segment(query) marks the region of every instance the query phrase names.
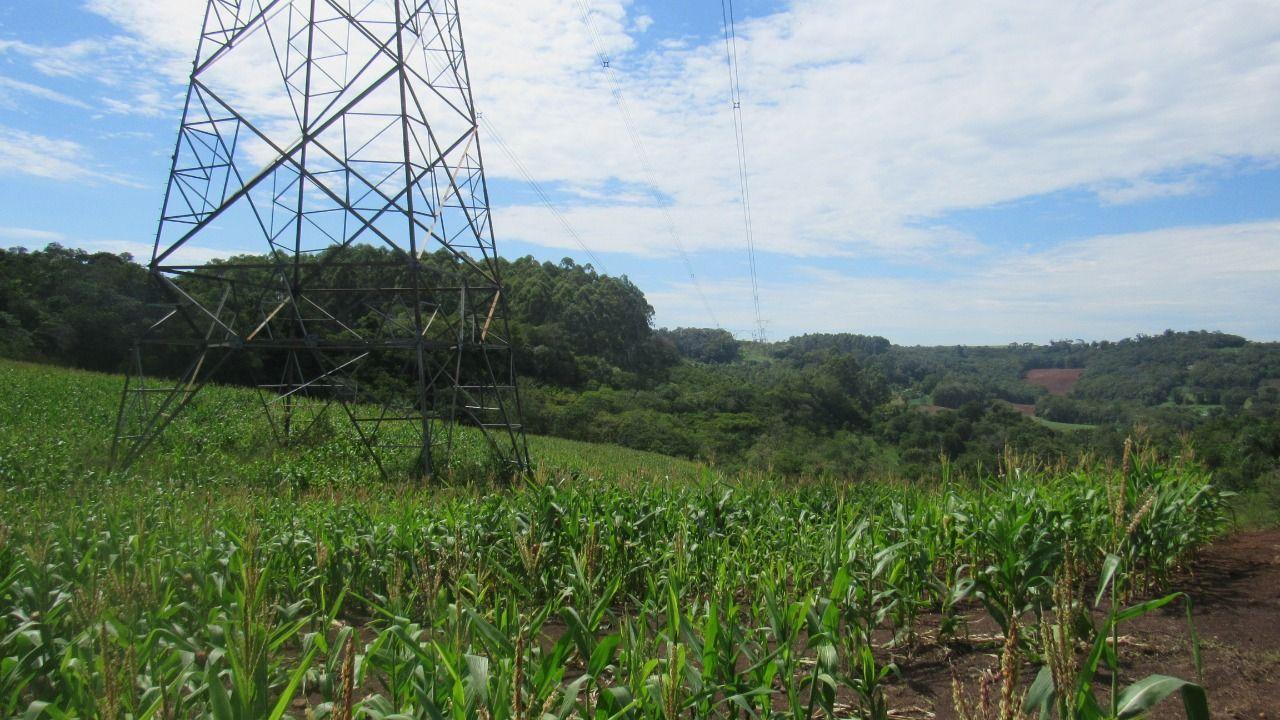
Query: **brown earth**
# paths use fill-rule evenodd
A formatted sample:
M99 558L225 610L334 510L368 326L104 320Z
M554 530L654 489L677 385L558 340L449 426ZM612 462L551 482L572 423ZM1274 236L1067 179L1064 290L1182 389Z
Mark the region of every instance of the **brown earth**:
M1213 717L1228 720L1280 720L1280 530L1239 532L1209 547L1174 586L1192 597L1194 627L1200 638L1204 673L1200 681L1206 688ZM888 694L896 717L952 720L951 667L963 678L971 680L984 670L996 667L1000 646L998 632L987 618L976 612L969 628L971 642L949 648L927 642L910 658L897 659L903 680L895 680ZM1161 611L1121 624L1121 686L1151 674L1163 674L1194 680L1196 673L1189 647L1185 606L1176 602ZM1186 718L1179 699L1172 696L1152 710L1151 718ZM1024 688L1033 679L1036 669L1028 665L1021 672Z
M1030 384L1045 388L1050 394L1064 396L1068 394L1085 371L1080 368L1063 369L1059 368L1028 369L1023 379Z
M1029 417L1034 417L1036 408L1034 404L1006 403L1010 408L1023 415Z

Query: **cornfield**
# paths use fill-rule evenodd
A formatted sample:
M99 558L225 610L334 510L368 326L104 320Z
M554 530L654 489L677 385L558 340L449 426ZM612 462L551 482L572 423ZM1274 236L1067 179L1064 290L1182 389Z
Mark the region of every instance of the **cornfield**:
M1203 472L1187 462L1163 462L1136 447L1122 466L1031 467L1011 453L1002 467L977 478L937 477L905 482L720 476L715 470L655 456L535 438L536 476L511 485L461 481L436 487L375 482L355 450L334 442L281 457L259 448L246 426L209 420L248 402L243 391L219 389L132 474L104 474L100 465L119 384L114 378L6 363L0 373L10 391L0 398L0 715L29 718L545 718L888 718L885 686L899 681L897 665L928 634L939 643L959 641L973 617L987 614L1001 629L1004 657L1045 667L1027 694L997 712L1006 717L1136 717L1176 689L1193 715L1203 691L1169 677L1125 690L1093 679L1099 668L1119 668L1116 624L1177 599L1176 594L1151 599L1224 524L1225 503Z

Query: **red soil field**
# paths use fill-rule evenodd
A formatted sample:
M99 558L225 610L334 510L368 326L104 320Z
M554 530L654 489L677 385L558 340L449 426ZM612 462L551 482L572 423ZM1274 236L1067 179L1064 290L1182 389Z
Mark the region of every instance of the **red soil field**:
M1061 369L1053 368L1029 369L1024 376L1024 380L1033 385L1043 387L1054 395L1063 396L1069 393L1084 372L1082 368Z

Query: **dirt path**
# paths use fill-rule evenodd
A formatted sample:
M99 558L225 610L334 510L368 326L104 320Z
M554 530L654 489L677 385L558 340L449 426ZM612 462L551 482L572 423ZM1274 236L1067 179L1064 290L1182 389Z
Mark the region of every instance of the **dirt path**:
M1231 720L1280 720L1280 530L1243 532L1226 538L1204 552L1180 588L1193 596L1195 627L1201 638L1204 672L1203 683L1208 691L1213 717ZM1174 610L1132 622L1129 633L1150 643L1151 649L1135 660L1134 675L1156 672L1194 678L1194 667L1185 650L1186 625L1184 611ZM1156 717L1184 717L1180 706L1175 700Z
M1280 720L1280 530L1237 532L1206 550L1176 586L1193 597L1195 627L1200 637L1204 671L1202 682L1207 690L1213 717L1228 720ZM973 677L986 668L994 668L999 650L992 627L977 621L970 627L973 637L990 639L959 655L935 645L926 645L915 658L900 663L903 679L890 689L891 704L898 717L952 719L950 669L953 665L962 677ZM1122 625L1122 660L1125 666L1121 684L1155 673L1195 679L1195 670L1189 649L1185 607L1176 605ZM1179 701L1172 697L1155 709L1152 718L1186 718ZM1026 666L1023 681L1028 683L1036 669Z

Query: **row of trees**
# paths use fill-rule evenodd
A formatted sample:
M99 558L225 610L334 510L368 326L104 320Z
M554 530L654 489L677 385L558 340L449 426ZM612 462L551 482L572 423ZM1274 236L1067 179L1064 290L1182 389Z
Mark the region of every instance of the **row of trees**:
M132 262L130 256L87 252L50 245L45 251L27 252L20 249L0 251L0 354L6 357L63 364L104 371L119 371L134 340L144 327L148 304L157 300L144 269Z
M127 254L93 253L51 245L42 251L0 250L0 355L106 371L122 370L130 347L146 326L162 311L163 296L152 284L145 270ZM509 307L521 370L528 376L544 382L572 386L612 378L614 367L628 373L650 373L679 361L673 343L657 340L651 328L653 311L638 288L626 278L609 278L567 259L558 264L540 263L528 257L510 262L500 259L500 269L507 281ZM366 287L394 284L388 249L357 245L345 251L344 261L365 265L336 268L333 284ZM455 260L443 251L425 259L431 270L447 273ZM186 290L196 297L220 291L220 287L188 279ZM211 267L265 260L257 257L237 257L212 263ZM255 323L256 317L238 318L241 325ZM359 303L362 299L353 295L347 302ZM217 303L215 297L206 299L211 307ZM241 277L252 271L235 270Z

